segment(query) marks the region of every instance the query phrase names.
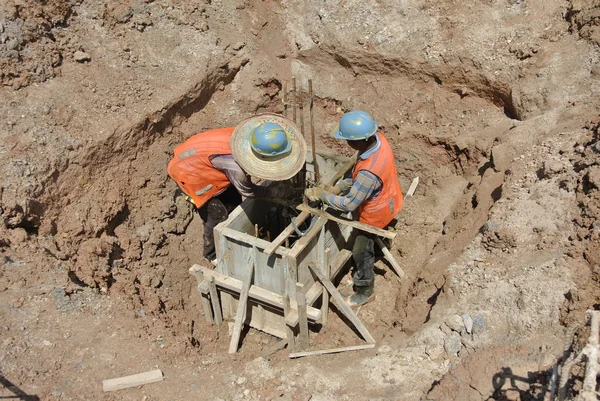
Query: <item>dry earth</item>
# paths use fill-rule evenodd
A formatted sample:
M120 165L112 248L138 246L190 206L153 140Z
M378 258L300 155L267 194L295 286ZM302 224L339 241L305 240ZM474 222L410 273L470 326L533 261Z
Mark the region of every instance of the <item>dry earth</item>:
M543 400L553 364L570 348L580 349L586 337L585 310L600 306L600 164L600 5L594 0L367 1L143 0L114 1L0 0L0 217L0 398L59 400ZM359 108L371 111L393 144L403 188L417 175L422 183L400 215L392 250L408 275L401 282L382 260L377 263L377 299L358 312L377 340L375 350L291 360L284 351L262 358L278 341L262 332L248 331L238 354L227 355L228 325L210 326L203 320L193 277L186 270L201 257L201 225L165 173L173 147L192 134L210 128L235 125L239 120L261 111L282 112L282 86L294 76L315 81L315 118L319 149L349 152L328 135L344 111ZM164 382L103 394L102 380L157 368L166 373ZM360 341L337 318L312 338L313 348L354 344ZM579 369L570 383L569 395L577 394Z

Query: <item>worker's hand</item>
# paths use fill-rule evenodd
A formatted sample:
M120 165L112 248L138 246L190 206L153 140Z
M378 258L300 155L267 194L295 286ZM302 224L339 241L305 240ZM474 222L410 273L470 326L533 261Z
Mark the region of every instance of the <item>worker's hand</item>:
M313 187L305 190L305 196L311 201L317 201L321 200L321 196L323 189L319 187Z
M269 196L273 198L286 199L292 196L294 191L292 187L290 185L282 183L275 183L269 187Z
M334 195L338 195L341 193L341 189L339 186L335 185L333 186L325 184L323 187L325 191L326 191Z

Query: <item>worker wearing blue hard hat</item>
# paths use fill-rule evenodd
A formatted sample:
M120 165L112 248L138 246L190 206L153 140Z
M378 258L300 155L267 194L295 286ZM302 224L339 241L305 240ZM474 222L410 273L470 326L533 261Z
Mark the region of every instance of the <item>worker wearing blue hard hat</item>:
M359 152L357 161L353 168L351 176L339 181L335 186L315 187L306 190L305 195L312 201L321 201L333 208L353 213L356 219L363 223L379 228L386 228L402 207L403 197L396 170L392 148L383 134L378 131L378 126L373 118L368 112L356 110L344 114L333 133L334 138L346 140L349 146ZM374 235L360 230L356 235L352 251L355 268L353 275L354 292L345 301L351 306L361 305L369 301L374 296L374 285L375 239Z

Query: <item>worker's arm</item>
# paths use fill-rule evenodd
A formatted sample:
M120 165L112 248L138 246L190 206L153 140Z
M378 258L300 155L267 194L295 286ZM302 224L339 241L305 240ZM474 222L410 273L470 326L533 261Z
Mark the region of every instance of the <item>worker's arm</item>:
M269 187L260 186L253 183L250 178L235 161L232 155L220 155L212 158L211 163L215 168L225 173L231 183L243 197L264 197L268 196Z
M366 170L361 170L358 173L347 194L340 196L333 195L323 190L321 194L321 200L328 205L336 209L348 212L353 212L358 206L372 195L377 193L380 189L382 184L379 178L372 173ZM340 186L342 193L344 192L342 187ZM346 184L347 180L344 180L344 184Z

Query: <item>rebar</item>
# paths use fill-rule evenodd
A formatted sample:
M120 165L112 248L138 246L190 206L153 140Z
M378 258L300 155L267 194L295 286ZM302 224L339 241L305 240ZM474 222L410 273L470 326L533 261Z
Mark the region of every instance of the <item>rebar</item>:
M314 128L313 107L313 96L312 79L308 79L309 103L309 113L310 123L311 139L313 163L315 175L315 182L318 186L320 179L319 169L316 157L316 144Z

